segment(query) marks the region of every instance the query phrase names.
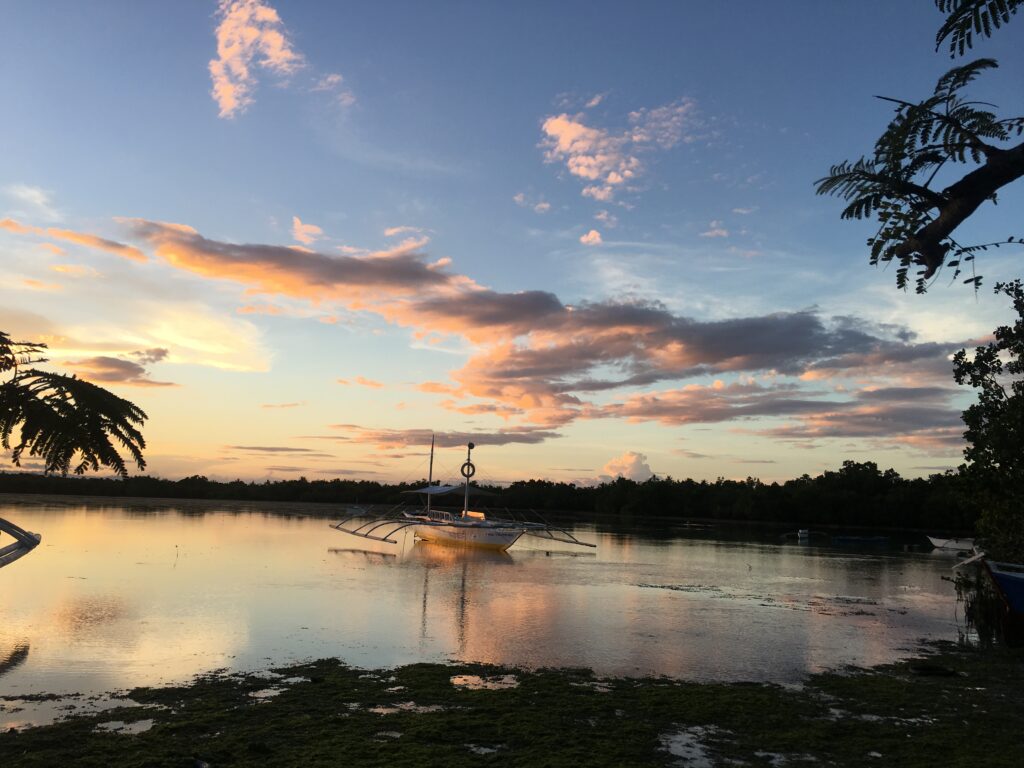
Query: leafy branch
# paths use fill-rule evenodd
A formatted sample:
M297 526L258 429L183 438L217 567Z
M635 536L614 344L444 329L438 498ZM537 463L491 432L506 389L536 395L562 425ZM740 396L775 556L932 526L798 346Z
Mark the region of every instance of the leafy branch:
M921 266L916 283L918 292L925 292L928 282L945 263L958 269L961 262L971 261L976 251L1021 241L1014 236L982 245L963 246L951 236L954 230L986 201L996 202L997 190L1024 175L1024 144L1004 146L1024 132L1024 117L999 119L986 103L966 100L960 92L984 72L999 66L993 59L980 59L950 70L938 80L932 96L918 103L882 97L895 104L895 115L876 144L872 155L853 162L845 161L831 167L828 176L816 181L816 193L837 196L849 202L841 215L846 219L877 219L880 228L868 241L871 264L897 262L897 287L906 288L911 266ZM975 168L945 188L934 188L940 170L956 164L975 164ZM964 281L980 285L980 277L975 276Z
M24 454L43 458L46 471L66 474L72 469L77 474L107 466L123 477L128 475L128 468L117 447L127 452L140 470L146 468L142 452L146 445L140 428L148 416L133 403L80 378L24 367L47 361L42 355L47 345L15 341L6 333L0 331L0 373L11 376L0 385L0 446L12 452L13 463L18 466ZM20 437L13 439L16 428Z

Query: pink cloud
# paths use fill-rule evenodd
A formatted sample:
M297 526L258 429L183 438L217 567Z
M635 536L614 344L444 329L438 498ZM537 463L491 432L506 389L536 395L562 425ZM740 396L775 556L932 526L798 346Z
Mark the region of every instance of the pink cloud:
M293 49L287 37L285 28L276 10L261 0L221 0L217 14L221 18L216 30L217 58L210 61L209 70L213 85L211 95L218 104L220 118L231 118L244 111L253 101L252 92L257 80L252 68L263 69L279 76L288 76L304 66L303 56Z
M585 245L598 245L602 244L602 237L599 231L592 229L579 238L580 242Z
M582 195L604 202L612 200L618 189L633 182L645 172L638 154L656 149L668 150L680 143L695 141L698 137L695 128L697 124L695 101L682 99L653 109L642 108L628 114L629 127L619 132L586 124L584 114L571 115L563 113L545 118L541 127L543 136L540 145L545 151L544 158L547 163L564 163L569 173L585 181Z
M310 245L322 236L323 230L318 226L302 222L298 216L293 216L292 223L292 234L295 240L305 245Z

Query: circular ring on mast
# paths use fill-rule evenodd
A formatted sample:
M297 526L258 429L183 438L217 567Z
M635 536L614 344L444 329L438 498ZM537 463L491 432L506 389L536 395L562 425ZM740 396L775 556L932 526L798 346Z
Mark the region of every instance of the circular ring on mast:
M467 460L460 468L460 472L463 477L467 479L472 478L474 475L476 470L474 464L470 461Z

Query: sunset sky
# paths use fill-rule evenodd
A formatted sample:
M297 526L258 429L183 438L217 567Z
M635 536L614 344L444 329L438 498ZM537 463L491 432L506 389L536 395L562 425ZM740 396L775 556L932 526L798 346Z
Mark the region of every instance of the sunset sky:
M833 468L849 457L919 476L959 464L962 447L959 414L971 395L952 384L949 357L1011 317L990 286L1020 274L1021 249L980 255L981 293L941 276L926 297L896 291L894 271L869 268L864 243L872 224L840 221L841 200L815 197L813 184L835 162L868 153L892 111L873 94L922 99L953 62L933 45L942 18L931 2L399 2L347 3L190 0L171 3L8 2L0 29L0 290L0 331L50 345L51 366L107 386L147 410L148 473L168 477L414 480L425 475L430 431L440 435L439 474L452 477L465 454L456 447L473 438L481 480L497 483L532 477L585 483L617 475L783 479ZM1001 64L971 94L1019 114L1024 48L1013 24L974 49ZM1017 184L958 231L967 243L1021 235L1024 186Z

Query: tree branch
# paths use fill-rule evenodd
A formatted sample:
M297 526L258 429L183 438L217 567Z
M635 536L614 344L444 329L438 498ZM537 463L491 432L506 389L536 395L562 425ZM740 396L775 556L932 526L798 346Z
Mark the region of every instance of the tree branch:
M924 278L930 278L943 263L948 246L942 242L984 202L992 197L1002 187L1024 176L1024 143L1007 150L998 150L989 155L985 164L971 172L944 190L943 195L945 201L938 209L938 214L931 222L905 241L895 252L896 258L913 257L915 262L925 267Z

